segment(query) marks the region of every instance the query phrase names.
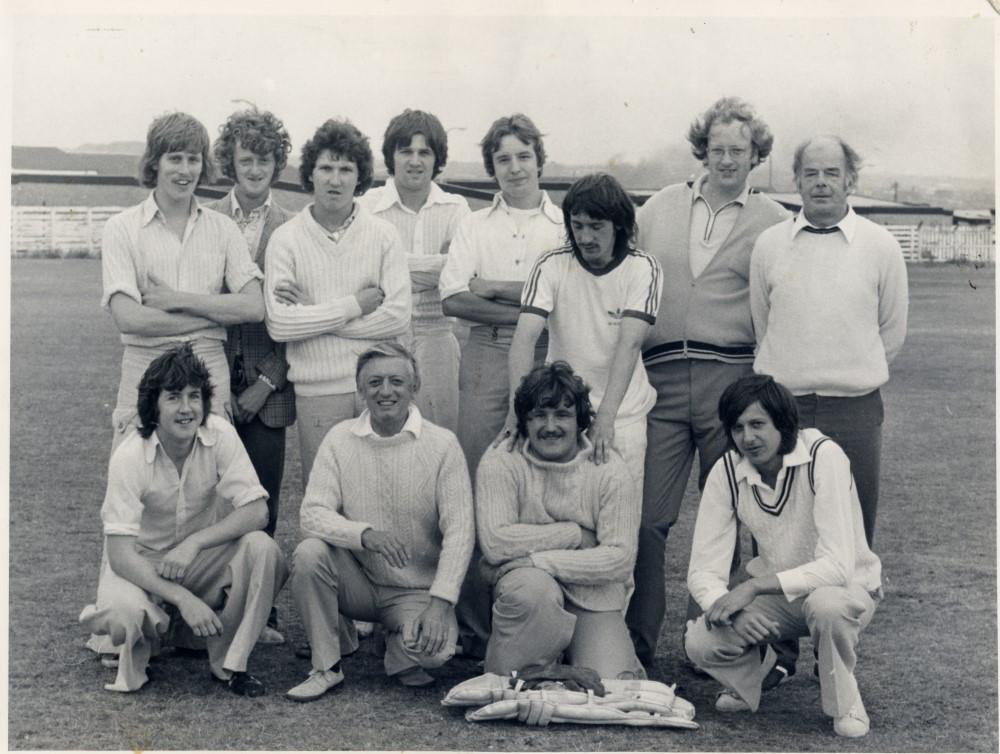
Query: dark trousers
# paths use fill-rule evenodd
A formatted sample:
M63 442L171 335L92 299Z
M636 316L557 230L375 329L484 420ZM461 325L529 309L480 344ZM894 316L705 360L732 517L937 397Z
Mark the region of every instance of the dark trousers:
M278 517L280 492L284 468L286 427L273 428L264 424L258 416L247 424L235 424L236 428L262 485L268 491L268 524L264 530L270 537L274 537Z
M869 547L873 544L879 492L880 458L882 429L884 410L880 391L876 390L860 397L829 397L809 394L796 397L800 418L800 427L815 427L835 441L843 450L849 459L852 473L858 492L866 537Z
M647 667L652 666L665 613L665 547L669 531L677 520L696 452L699 459L699 489L703 488L710 469L726 450L728 440L717 414L718 398L728 385L751 370L750 364L727 364L715 361L687 359L646 366L647 375L657 394L657 402L647 415L647 436L642 513L634 573L635 589L628 608L626 620L639 660ZM689 600L687 618L696 617L700 612L693 600ZM734 571L738 566L738 547L734 555Z

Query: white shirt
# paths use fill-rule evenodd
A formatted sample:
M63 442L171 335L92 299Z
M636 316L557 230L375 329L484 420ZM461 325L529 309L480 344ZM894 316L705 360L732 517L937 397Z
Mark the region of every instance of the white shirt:
M632 251L608 268L595 272L584 267L569 245L542 255L535 264L523 290L521 311L546 317L549 335L547 362L566 360L591 388L590 397L596 411L599 407L607 388L612 359L620 337L622 318L634 317L651 324L656 320L662 283L660 266L651 256L639 251ZM630 381L617 413L617 421L624 422L645 416L656 401L656 393L649 382L641 358L637 358Z
M523 229L519 230L507 204L499 192L495 195L491 206L474 212L461 221L451 245L447 260L441 273L439 288L442 299L461 292L469 291L469 281L475 277L491 280L508 281L524 281L537 258L542 252L562 246L566 241L562 213L543 190L539 211L531 216Z
M372 189L359 199L359 203L374 215L391 223L400 234L410 273L413 297L413 320L445 320L441 309L438 281L452 240L460 222L471 213L467 200L462 196L445 191L432 181L427 199L417 212L402 204L394 179L389 179L384 186Z

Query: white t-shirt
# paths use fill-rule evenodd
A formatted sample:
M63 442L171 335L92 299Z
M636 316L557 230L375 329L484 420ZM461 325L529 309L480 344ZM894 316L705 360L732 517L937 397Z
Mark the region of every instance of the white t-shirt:
M542 254L536 262L525 284L522 296L522 311L546 317L549 334L548 361L566 360L591 388L590 398L595 409L599 408L606 389L611 363L620 335L622 317L636 317L652 324L658 311L662 284L660 267L654 258L640 251L633 250L607 268L597 271L584 267L570 245ZM625 422L645 416L655 402L656 395L648 380L641 358L637 358L629 385L618 411L617 422Z

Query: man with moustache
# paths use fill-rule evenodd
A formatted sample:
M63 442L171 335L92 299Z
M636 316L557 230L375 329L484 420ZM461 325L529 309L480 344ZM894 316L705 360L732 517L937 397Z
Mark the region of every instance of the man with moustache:
M753 370L771 375L795 394L802 426L817 428L837 442L847 455L858 491L867 542L873 543L879 491L881 432L884 415L880 389L889 379L889 366L902 347L906 335L908 306L907 270L899 244L885 228L855 214L847 199L855 187L861 160L858 154L839 136L820 136L801 143L794 153L793 167L803 209L795 216L761 234L755 246L750 272L750 299L759 346Z
M694 155L707 169L696 181L668 186L650 198L638 212L637 246L660 262L663 273L663 290L657 319L643 343L643 360L649 380L656 392L656 402L648 414L643 509L635 573L636 590L629 607L627 619L639 659L648 667L653 663L665 609L664 570L666 538L679 513L696 452L699 464L699 488L703 488L708 472L726 449L726 436L715 411L723 388L752 369L755 339L750 314L748 278L752 246L760 232L788 215L780 205L748 186L749 173L769 156L774 141L770 130L747 102L728 96L717 101L691 125L688 136ZM689 601L689 618L698 612L697 605Z
M513 403L519 432L526 440L512 452L498 446L485 453L476 480L476 519L485 575L493 590L493 625L485 660L485 671L503 675L560 664L594 669L601 678L644 678L644 671L636 656L622 615L630 592L640 505L636 487L622 457L612 449L602 465L592 462L594 448L586 433L595 416L589 400L589 388L566 362L559 361L534 368L518 386Z
M362 353L357 362L356 381L367 407L360 417L340 423L329 432L320 447L301 508L301 527L305 538L294 553L292 592L310 644L312 669L305 680L287 692L289 698L303 703L317 699L344 681L337 627L340 613L359 620L381 622L386 632L385 672L405 686L426 686L435 680L425 671L441 666L454 654L458 631L454 608L474 544L475 530L470 481L461 449L453 433L424 419L412 398L420 390L420 374L411 353L397 343L383 342Z
M439 289L439 278L459 222L471 212L464 197L443 191L434 180L446 166L448 151L447 133L438 118L430 113L408 109L390 120L383 139L382 152L390 177L384 186L372 189L359 202L373 214L391 223L400 234L409 269L412 298L412 351L421 368L421 390L415 399L423 417L455 432L458 419L458 378L460 358L459 347L450 322L443 314Z

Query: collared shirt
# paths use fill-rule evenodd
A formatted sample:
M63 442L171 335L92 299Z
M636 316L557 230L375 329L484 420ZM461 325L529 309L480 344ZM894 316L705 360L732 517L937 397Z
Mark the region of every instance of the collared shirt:
M500 191L495 195L491 206L472 213L460 223L441 274L439 287L442 300L459 292L469 291L469 281L475 277L500 281L524 281L537 258L542 252L562 246L566 241L561 210L543 190L541 204L537 213L530 216L521 231Z
M803 597L822 586L845 586L856 583L873 593L881 585L881 562L867 546L859 503L848 460L839 446L815 429L800 430L794 450L784 456L773 489L767 485L751 462L730 450L711 469L699 505L688 573L688 587L695 600L705 610L728 591L729 568L737 538L737 520L749 530L758 545L759 556L746 567L752 576L775 575L788 602Z
M351 427L351 431L355 436L363 438L373 436L380 437L373 427L371 421L371 412L367 408L354 421ZM411 403L408 408L408 416L400 432L408 432L416 439L420 439L423 423L422 416L415 404Z
M263 204L245 213L240 205L235 193L235 188L230 193L231 210L230 215L240 229L246 241L252 257L256 259L258 255L261 235L271 207L272 197L270 191Z
M693 277L697 278L713 258L734 227L749 195L749 184L745 183L739 195L714 210L701 191L709 175L705 174L695 181L693 188L689 237L689 260Z
M189 536L214 524L218 519L220 502L224 501L237 508L267 497L235 429L226 420L210 414L197 432L194 443L180 474L161 444L155 431L149 438L143 438L136 432L126 439L113 455L109 467L107 491L101 511L105 535L136 536L138 545L152 551L163 552L176 546Z
M352 211L342 224L331 231L318 222L312 214L313 202L307 208L310 217L328 238L334 243L339 243L357 217L359 205L356 200L352 205Z
M812 224L806 219L804 211L800 210L793 218L793 236L797 236L801 231L821 235L840 232L848 243L853 242L857 226L858 217L851 206L846 213L837 223L829 226L819 227Z
M100 305L110 309L110 299L117 293L122 293L142 304L140 288L148 285L153 278L179 291L212 295L221 293L224 288L237 293L250 281L263 279L263 275L251 257L244 239L233 220L221 213L203 208L194 200L183 236L180 240L167 226L151 192L145 201L109 219L105 225L102 242L103 293ZM204 337L220 341L226 340L226 328L217 325L181 335L159 336L121 335L122 342L130 345L155 346Z
M432 182L428 196L422 207L415 211L404 205L394 180L390 178L384 186L369 190L358 202L371 213L391 223L399 232L407 258L411 279L413 298L413 316L415 320L443 320L438 287L438 280L450 246L460 222L471 213L466 199L462 196L444 191L440 186Z
M812 393L835 397L856 397L873 391L888 382L890 364L901 348L906 334L908 307L907 270L899 244L886 229L850 211L832 228L811 230L802 213L763 231L755 244L750 267L750 304L758 345L754 366L756 372L770 374L797 395Z

